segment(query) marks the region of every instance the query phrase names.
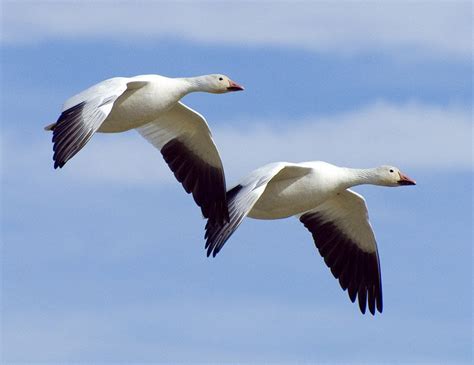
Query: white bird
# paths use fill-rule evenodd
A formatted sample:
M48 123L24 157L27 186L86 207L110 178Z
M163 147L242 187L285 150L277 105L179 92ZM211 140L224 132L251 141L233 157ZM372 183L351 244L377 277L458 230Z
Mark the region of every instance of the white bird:
M348 294L353 303L357 296L361 312L365 313L367 302L371 313L375 315L375 308L382 313L382 289L379 259L375 237L368 218L368 213L364 198L348 188L362 184L371 184L391 187L417 184L395 167L385 166L369 169L354 169L335 166L324 162L315 161L294 164L296 163L279 162L266 165L256 170L227 192L230 221L221 226L208 221L205 234L207 255L216 255L246 216L257 219L278 219L296 216L312 234L316 246L327 265L344 290L348 289Z
M158 148L177 179L183 186L187 193L192 193L195 201L201 207L204 217L216 223L223 223L228 217L223 166L209 128L203 116L185 105L179 100L188 93L200 91L219 94L244 89L225 75L214 74L187 78L170 78L158 75L142 75L128 78L118 77L105 80L83 91L67 100L56 123L48 125L44 129L53 131L53 152L54 168L62 168L68 160L81 150L95 132L117 133L135 129L154 146Z

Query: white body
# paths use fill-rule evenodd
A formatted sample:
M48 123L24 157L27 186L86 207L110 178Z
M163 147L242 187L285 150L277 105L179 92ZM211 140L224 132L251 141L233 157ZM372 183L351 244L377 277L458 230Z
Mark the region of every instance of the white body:
M282 169L267 183L263 192L250 211L247 215L252 218L259 219L276 219L289 217L312 209L326 200L339 191L345 188L337 183L337 179L340 175L340 170L334 166L324 162L317 161L315 162L306 162L297 164L283 163L286 167L292 166L302 168L300 169L283 169L281 163L268 165L260 169L255 171L256 174L271 173L276 169Z
M147 84L140 88L126 91L115 101L113 108L98 130L98 132L104 132L108 133L115 132L122 132L142 126L158 118L159 116L168 111L186 94L185 84L179 79L174 79L156 75L143 75L127 79L127 82L134 81L147 81Z

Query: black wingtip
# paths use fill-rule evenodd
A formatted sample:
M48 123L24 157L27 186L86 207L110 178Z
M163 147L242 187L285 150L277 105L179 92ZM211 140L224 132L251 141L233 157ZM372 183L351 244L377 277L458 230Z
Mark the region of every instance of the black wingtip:
M377 309L381 314L383 311L383 297L381 291L377 299L376 304ZM380 287L380 292L381 290L381 285Z
M243 185L237 185L228 191L226 194L227 208L228 206L227 212L232 211L232 220L229 213L229 219L225 222L216 222L216 220L208 219L205 228L204 238L206 241L205 246L208 258L211 254L215 258L230 237L240 224L245 215L236 213L234 204L234 200L239 192L243 189Z
M55 160L54 163L54 169L58 169L59 167L59 169L63 168L64 164L65 166L66 161L61 161Z
M362 314L365 314L366 310L366 303L364 300L363 302L360 295L359 298L359 304L360 312L361 310Z
M54 126L52 139L53 145L53 152L54 168L62 168L68 160L75 156L91 138L94 132L94 130L83 124L82 113L86 102L82 102L62 112Z
M339 283L342 289L347 291L352 304L357 300L359 309L362 314L369 312L374 316L376 312L376 308L382 314L382 294L381 273L377 252L364 252L346 236L338 230L334 224L313 213L301 216L300 220L308 230L312 233L315 244L319 252L335 278L339 279Z
M372 315L375 316L375 308L370 308L369 306L369 310Z
M217 255L220 251L223 246L223 244L218 244L220 245L216 245L214 248L213 253L213 257L216 257Z
M225 190L226 189L224 171L220 168L210 165L195 153L182 141L177 138L169 140L161 149L161 152L165 161L173 172L177 180L180 182L187 193L191 193L196 203L201 209L203 217L207 219L214 225L222 225L230 221Z

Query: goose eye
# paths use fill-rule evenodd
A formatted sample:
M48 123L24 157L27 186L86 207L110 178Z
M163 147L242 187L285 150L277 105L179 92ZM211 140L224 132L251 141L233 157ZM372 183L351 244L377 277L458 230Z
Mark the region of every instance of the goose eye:
M390 169L390 172L393 173L395 171L392 169Z
M221 77L218 79L221 81L224 79Z

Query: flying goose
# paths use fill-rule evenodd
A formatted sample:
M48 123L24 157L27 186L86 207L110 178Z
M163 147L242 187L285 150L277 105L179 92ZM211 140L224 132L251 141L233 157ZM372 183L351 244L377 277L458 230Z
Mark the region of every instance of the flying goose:
M242 90L242 87L224 75L212 74L203 76L184 78L170 78L158 75L142 75L128 78L124 77L111 78L92 86L67 100L57 121L44 129L52 132L54 169L61 168L78 152L82 149L95 132L117 133L135 129L154 146L159 149L176 178L183 186L187 193L192 193L195 201L201 208L204 217L217 224L228 220L225 187L225 178L222 163L205 118L200 114L179 101L186 94L199 91L217 94Z
M207 221L205 234L207 255L216 255L246 216L257 219L280 219L295 215L312 234L316 247L334 276L339 282L343 290L347 289L351 301L355 302L357 296L361 312L365 314L367 302L370 311L374 316L376 307L381 314L383 308L380 264L375 237L369 221L367 208L364 198L348 188L362 184L368 184L392 187L417 184L395 167L385 166L368 169L356 169L340 167L321 161L299 163L278 162L266 165L252 172L237 185L227 192L230 221L222 225Z

